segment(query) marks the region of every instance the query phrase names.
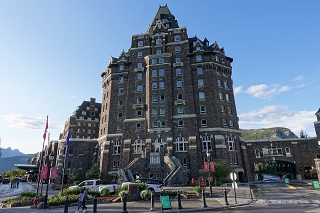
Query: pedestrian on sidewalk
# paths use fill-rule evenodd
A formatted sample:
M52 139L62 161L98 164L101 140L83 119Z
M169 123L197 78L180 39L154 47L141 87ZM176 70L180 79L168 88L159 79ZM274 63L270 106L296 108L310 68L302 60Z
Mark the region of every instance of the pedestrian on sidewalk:
M83 204L82 205L85 210L87 210L87 208L85 204L87 199L88 199L88 192L86 188L84 186L83 191L84 189L83 196L84 196L83 199Z
M79 195L78 200L78 210L74 213L79 213L80 211L80 207L82 211L83 212L87 211L83 208L83 203L84 193L84 189L82 189Z
M21 180L19 179L21 178L17 178L16 183L17 189L19 186L19 184Z

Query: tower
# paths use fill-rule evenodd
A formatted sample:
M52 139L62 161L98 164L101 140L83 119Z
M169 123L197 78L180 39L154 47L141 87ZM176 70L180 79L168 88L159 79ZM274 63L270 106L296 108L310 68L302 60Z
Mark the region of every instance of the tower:
M156 178L161 180L168 184L180 183L185 185L191 177L198 177L203 174L203 163L207 161L206 152L210 152L210 161L223 160L228 162L238 171L244 172L241 154L240 134L233 90L232 71L232 58L226 56L224 48L220 48L216 41L212 45L206 37L203 41L196 37L188 37L186 26L180 28L177 21L166 5L160 7L145 33L132 36L131 46L127 52L123 51L118 58L112 56L106 70L101 74L103 91L99 137L99 149L98 160L103 180L112 181L121 177L127 180L137 177Z

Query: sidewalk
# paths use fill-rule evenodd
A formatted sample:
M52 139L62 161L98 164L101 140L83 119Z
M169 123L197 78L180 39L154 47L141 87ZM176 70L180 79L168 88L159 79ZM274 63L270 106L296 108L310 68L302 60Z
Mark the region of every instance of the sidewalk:
M206 208L203 207L203 198L194 198L190 199L182 198L181 203L182 209L178 209L178 202L177 198L171 199L171 203L172 211L164 210L163 212L167 211L171 213L180 212L196 212L227 208L250 204L251 202L251 198L250 191L248 187L240 187L236 190L237 198L237 205L235 202L233 190L230 190L227 197L229 205L225 206L225 199L223 196L215 197L206 197ZM11 208L5 209L1 209L1 213L14 213L27 212L38 213L42 212L47 213L60 213L64 212L64 207L52 207L49 209L32 209L28 206L28 207ZM136 201L134 202L127 202L127 210L129 213L133 212L140 213L150 212L151 205L151 201ZM97 208L97 212L101 213L108 212L123 212L123 202L117 203L98 203ZM157 213L161 212L161 203L159 199L156 199L154 205L156 211L151 211ZM77 206L71 206L67 209L69 213L73 213L77 210ZM87 212L93 212L93 205L87 205L88 209Z

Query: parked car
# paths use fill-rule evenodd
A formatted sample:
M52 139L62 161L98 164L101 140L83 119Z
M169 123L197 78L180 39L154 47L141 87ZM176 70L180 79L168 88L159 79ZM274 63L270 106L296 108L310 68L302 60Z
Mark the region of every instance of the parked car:
M28 180L24 177L22 177L20 178L21 182L26 182Z
M94 180L88 180L84 181L79 184L74 186L70 186L69 189L73 189L79 187L84 188L84 187L93 191L101 192L103 188L108 188L110 192L110 193L114 193L118 188L118 185L116 184L101 184L101 181L98 179Z
M153 191L157 193L159 193L163 190L162 185L159 180L155 179L136 179L134 183L146 183L148 188L148 190ZM127 185L131 183L132 182L123 182L121 186Z
M2 183L3 184L9 184L10 183L10 179L8 178L3 178Z

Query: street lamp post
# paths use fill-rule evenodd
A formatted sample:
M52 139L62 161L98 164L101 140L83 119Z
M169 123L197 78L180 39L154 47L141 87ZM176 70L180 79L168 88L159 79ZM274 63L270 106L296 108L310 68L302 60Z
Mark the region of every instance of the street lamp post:
M48 194L48 188L50 180L50 176L51 164L54 158L54 155L51 154L47 156L48 158L47 157L48 162L47 160L48 164L47 162L48 167L47 165L48 169L46 179L47 180L46 193L44 199L44 208L47 208Z
M210 170L210 153L208 150L206 153L207 157L208 171L208 179L210 191L210 197L212 197L212 187L211 183Z

